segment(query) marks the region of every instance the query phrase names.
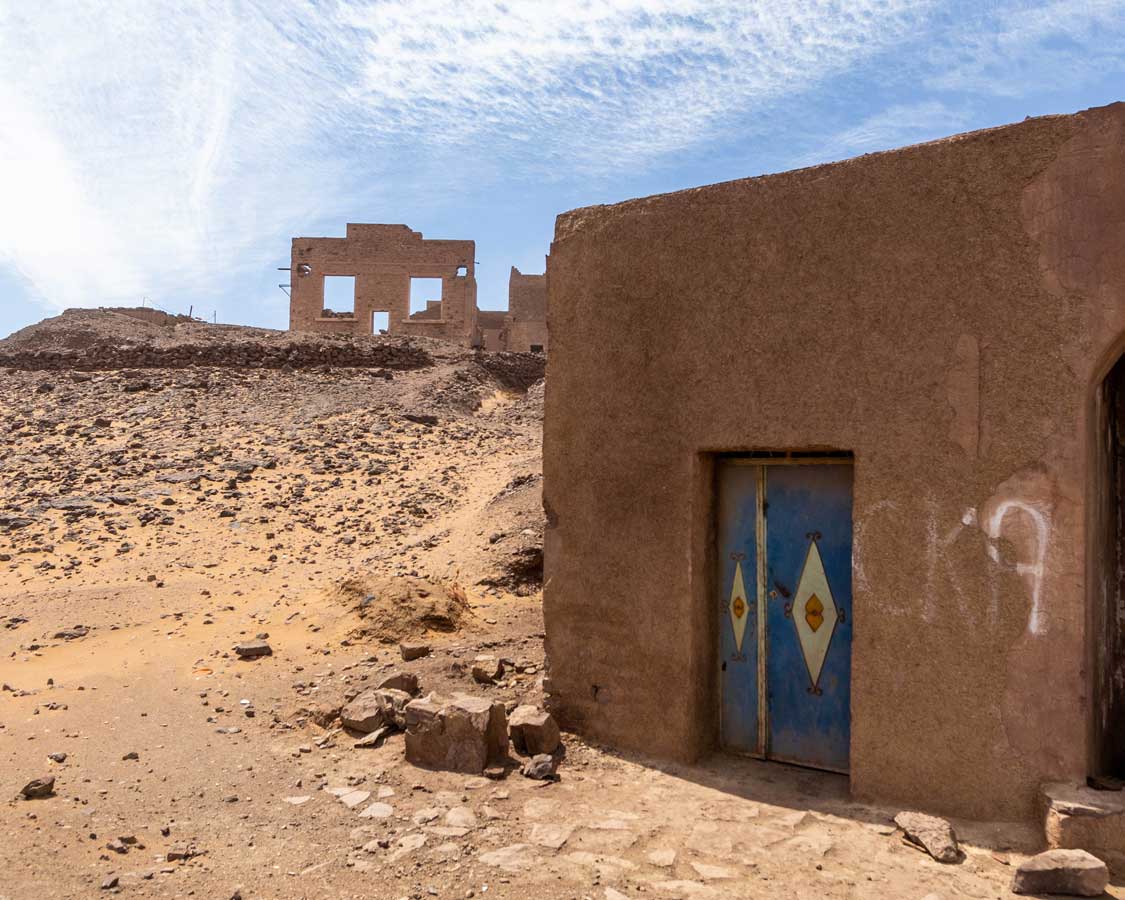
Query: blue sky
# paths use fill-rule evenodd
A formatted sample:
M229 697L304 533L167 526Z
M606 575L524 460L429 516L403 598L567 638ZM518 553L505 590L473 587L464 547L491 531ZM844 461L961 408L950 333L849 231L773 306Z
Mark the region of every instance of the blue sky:
M346 221L405 223L431 238L476 239L481 308L504 307L509 266L540 273L559 211L812 164L1044 114L1066 112L1125 99L1125 0L971 0L588 0L173 0L0 0L0 336L69 306L136 305L143 299L171 311L217 312L218 320L285 328L288 302L279 287L294 235L342 235Z

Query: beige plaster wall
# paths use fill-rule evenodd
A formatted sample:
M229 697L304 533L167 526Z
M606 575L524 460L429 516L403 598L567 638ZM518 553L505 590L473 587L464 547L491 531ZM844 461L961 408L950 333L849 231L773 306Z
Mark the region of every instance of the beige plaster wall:
M559 217L548 267L551 352L546 391L544 503L547 509L545 611L553 697L564 722L599 739L673 758L693 759L716 744L716 603L711 582L711 454L725 451L837 449L855 452L854 615L851 782L854 793L976 818L1030 817L1040 781L1084 777L1091 748L1090 629L1098 592L1087 522L1095 522L1094 390L1122 349L1125 330L1125 106L1119 104L1070 116L1050 117L831 165L566 213Z

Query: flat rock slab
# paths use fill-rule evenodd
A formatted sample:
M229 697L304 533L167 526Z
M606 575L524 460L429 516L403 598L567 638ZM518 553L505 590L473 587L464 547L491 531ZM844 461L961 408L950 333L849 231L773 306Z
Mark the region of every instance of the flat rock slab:
M1017 868L1013 878L1012 891L1017 894L1049 894L1092 897L1101 896L1108 884L1109 876L1106 864L1086 851L1074 849L1055 849L1041 853L1027 860Z
M902 829L907 840L923 849L936 860L943 863L957 863L962 857L953 828L946 820L937 817L915 812L900 812L894 819L896 825Z
M369 791L359 790L355 790L339 796L339 801L349 808L354 808L364 803L369 799L371 795Z
M252 659L272 655L272 647L264 640L254 640L237 643L234 647L234 652L242 659Z
M521 843L511 845L479 855L478 860L482 863L508 872L517 873L528 870L536 863L536 856L531 845Z
M360 818L367 818L382 819L389 818L394 812L393 807L385 803L379 802L374 802L362 811L359 815Z
M528 840L533 844L555 850L560 849L567 841L574 830L573 826L541 823L536 823L532 827Z

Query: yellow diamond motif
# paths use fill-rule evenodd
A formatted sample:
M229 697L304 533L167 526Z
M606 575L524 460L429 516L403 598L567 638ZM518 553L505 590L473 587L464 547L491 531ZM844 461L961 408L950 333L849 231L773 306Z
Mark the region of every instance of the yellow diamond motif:
M735 598L733 605L733 613L736 618L740 618L745 614L746 606L744 599L740 596Z
M814 592L805 605L805 618L812 631L816 632L823 623L824 619L824 607L822 603Z

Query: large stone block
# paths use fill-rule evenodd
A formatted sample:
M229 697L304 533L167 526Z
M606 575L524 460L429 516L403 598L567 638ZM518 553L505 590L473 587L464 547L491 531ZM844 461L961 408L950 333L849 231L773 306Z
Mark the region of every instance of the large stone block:
M407 760L418 766L480 775L488 765L502 763L508 750L507 719L503 703L482 698L460 696L444 701L432 695L407 703L405 710Z
M1098 791L1081 784L1049 783L1041 787L1040 802L1043 814L1044 837L1048 847L1107 851L1125 853L1125 793L1113 791Z
M1013 878L1012 891L1017 894L1087 896L1101 896L1108 883L1108 869L1105 863L1084 850L1053 849L1039 854L1029 859L1019 866Z
M509 719L509 735L512 745L518 753L530 755L551 754L558 748L560 741L560 734L558 726L551 714L531 705L523 705L516 708Z

